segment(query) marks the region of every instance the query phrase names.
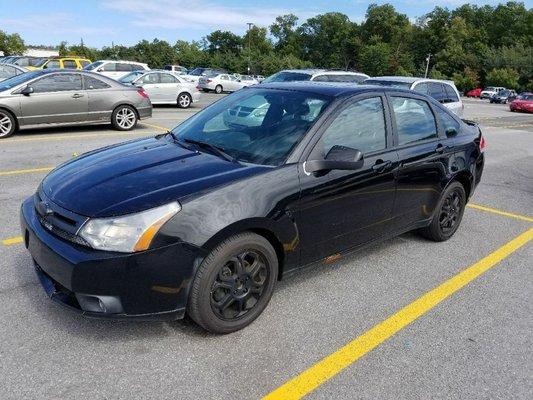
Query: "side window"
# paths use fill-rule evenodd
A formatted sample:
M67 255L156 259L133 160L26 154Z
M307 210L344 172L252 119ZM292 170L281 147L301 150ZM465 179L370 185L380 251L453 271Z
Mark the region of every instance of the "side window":
M103 71L109 72L113 72L117 70L116 69L117 63L112 62L110 63L106 63L103 67Z
M438 107L434 107L436 110L442 126L443 131L447 133L448 136L450 130L454 130L456 133L460 133L460 123L446 111L441 109Z
M75 60L63 60L63 68L68 69L77 69L77 65Z
M160 79L161 83L176 83L177 81L177 79L173 76L169 74L163 73L164 74L160 74Z
M437 137L437 130L435 118L431 109L426 101L416 99L401 97L392 97L391 100L396 122L399 146L405 144Z
M374 97L357 101L343 109L335 118L331 124L327 127L318 144L321 155L325 157L331 148L336 145L344 146L359 150L365 153L385 149L386 145L386 130L383 103L381 97Z
M420 93L425 94L430 94L429 90L428 83L420 83L416 85L413 90Z
M79 60L79 62L82 68L83 68L91 63L87 60Z
M29 58L25 57L22 57L16 61L16 64L20 66L24 66L25 67L30 65L30 61Z
M443 91L442 84L438 83L431 82L427 85L429 85L429 95L438 101L443 101L445 97L445 95Z
M100 80L90 76L84 76L85 82L85 88L88 90L109 88L111 86L106 83Z
M228 80L228 76L226 75L220 75L220 79L223 80Z
M159 76L160 74L155 73L151 73L143 76L137 81L137 83L144 84L152 84L159 83Z
M130 72L132 71L132 67L131 64L121 63L117 63L116 70L116 71L125 72Z
M329 77L326 75L320 75L315 77L311 80L318 82L326 82L330 81Z
M458 102L459 100L459 99L456 92L455 91L450 85L446 84L444 84L445 94L446 92L446 98L451 102Z
M142 70L146 70L145 69L142 65L136 64L129 64L129 67L130 65L132 71Z
M58 68L60 68L60 64L59 60L49 60L43 67L43 69Z
M0 79L6 79L13 76L18 75L17 70L14 68L8 65L6 65L0 64Z
M47 76L32 83L31 85L33 88L35 93L54 92L65 91L82 90L82 85L81 76L78 74L58 74L54 75Z

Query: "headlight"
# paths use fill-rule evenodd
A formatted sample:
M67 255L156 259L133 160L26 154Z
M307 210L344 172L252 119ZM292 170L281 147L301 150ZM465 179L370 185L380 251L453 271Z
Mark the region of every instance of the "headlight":
M148 249L153 239L163 224L182 209L180 204L176 202L172 203L138 213L115 217L88 220L83 226L78 234L89 243L94 249L122 252L134 252Z

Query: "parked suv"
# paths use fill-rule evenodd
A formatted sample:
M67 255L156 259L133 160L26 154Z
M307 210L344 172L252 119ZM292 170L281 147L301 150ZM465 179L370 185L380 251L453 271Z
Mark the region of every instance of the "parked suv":
M445 80L439 80L422 78L395 76L385 76L381 77L376 77L365 80L364 84L386 86L398 88L410 89L420 93L426 94L432 97L460 116L462 116L464 110L464 106L459 93L453 81Z
M188 69L184 67L179 65L165 65L163 69L169 71L171 71L178 74L183 75L187 74Z
M298 70L283 70L268 77L261 82L264 83L282 82L297 81L309 81L332 82L343 82L356 83L358 84L369 78L369 76L360 72L327 70L323 69L300 69Z
M498 93L499 91L507 89L503 87L494 87L488 86L490 87L486 87L482 92L481 90L480 98L483 99L489 99L494 95Z
M141 70L144 71L150 69L147 64L131 61L103 60L99 60L88 65L83 69L90 71L95 72L114 79L118 80L125 75L133 71Z
M214 333L230 333L251 324L266 308L278 281L311 264L329 263L362 246L415 230L434 242L450 239L460 226L465 207L481 178L484 162L484 140L476 124L465 122L430 97L416 92L385 87L294 82L256 85L222 98L166 134L116 144L77 157L50 172L22 206L20 220L24 242L31 255L27 261L35 270L48 298L86 316L106 318L181 319L187 313L197 324ZM228 110L239 110L243 115L261 110L258 126L227 125L223 119ZM411 245L427 251L427 243L412 241Z

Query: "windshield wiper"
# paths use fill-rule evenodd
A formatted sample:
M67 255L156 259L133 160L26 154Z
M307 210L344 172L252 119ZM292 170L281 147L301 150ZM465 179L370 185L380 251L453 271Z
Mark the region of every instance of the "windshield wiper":
M187 138L182 138L181 140L185 141L186 143L190 143L198 146L199 147L207 149L224 159L231 162L241 164L236 159L227 153L221 148L215 145L209 143L196 140Z

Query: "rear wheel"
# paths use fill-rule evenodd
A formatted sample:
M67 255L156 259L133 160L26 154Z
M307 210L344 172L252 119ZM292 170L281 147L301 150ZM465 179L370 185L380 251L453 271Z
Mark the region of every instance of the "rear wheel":
M112 114L111 121L114 128L118 130L125 131L133 129L137 123L138 119L137 114L134 108L128 105L121 105L114 110Z
M198 324L207 330L214 333L225 334L244 328L256 319L266 307L272 295L278 272L278 262L276 252L270 243L263 237L253 233L243 233L229 238L216 247L202 262L195 277L190 291L187 309L188 315Z
M217 85L215 88L215 93L220 94L223 92L223 87L221 85Z
M12 135L16 130L16 123L15 119L12 115L12 114L6 111L2 110L0 110L0 138L5 138Z
M191 96L187 93L180 93L177 100L178 107L183 108L187 108L191 106L192 100Z
M452 237L457 230L462 219L466 202L466 194L463 186L458 182L452 182L444 192L433 218L429 226L418 231L428 239L439 242L447 240Z

